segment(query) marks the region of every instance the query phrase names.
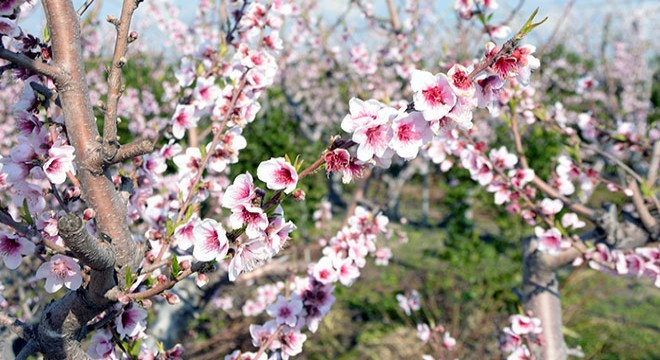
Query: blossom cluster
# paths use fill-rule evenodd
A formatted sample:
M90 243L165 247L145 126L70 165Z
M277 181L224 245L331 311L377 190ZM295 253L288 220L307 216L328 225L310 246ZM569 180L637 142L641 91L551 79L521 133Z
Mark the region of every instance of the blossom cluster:
M518 314L509 317L509 326L503 328L504 337L500 340L500 349L508 355L506 360L527 360L533 358L530 348L531 344L541 345L543 341L541 321L537 317L522 315Z
M379 235L388 235L388 219L380 214L374 214L362 207L357 207L353 216L348 219L346 226L327 242L323 250L323 256L318 262L310 264L307 277L295 277L287 286L271 285L261 287L257 292L257 300L247 300L242 311L247 315L256 315L265 309L267 313L272 319L261 325L251 325L250 329L253 345L264 350L272 351L283 359L299 354L307 337L303 332L305 328L312 332L317 330L321 320L329 311L335 300L333 293L336 285L350 286L360 275L360 269L366 265L366 259L368 255L374 256L377 250L376 241ZM255 359L256 353L236 351L229 355L224 359ZM283 290L286 295L282 295Z
M433 349L440 352L440 350L450 352L456 347L456 339L452 337L449 331L446 331L443 325L434 326L427 323L417 323L417 337L425 344L431 344ZM420 293L416 290L412 290L409 295L399 294L396 297L399 306L407 316L411 316L415 312L421 310ZM432 360L435 358L432 355L426 354L421 357L425 360ZM438 354L442 358L446 357L442 354Z
M498 91L507 79L514 78L523 84L528 82L531 71L539 66L538 60L531 55L534 51L534 46L521 46L516 48L510 56L499 55L500 48L491 43L487 46L484 62L493 64L479 69L472 66L467 68L459 64L453 65L447 73L432 74L421 70L414 70L411 77L410 86L414 93L412 107L406 104L397 108L382 103L373 99L364 101L353 97L349 103L350 112L343 120L341 126L344 131L352 134L352 141L357 142L356 164L374 164L381 167L389 167L395 154L406 161L416 158L421 148L438 136L453 129L468 130L472 128L473 110L479 107L486 108L494 102ZM342 171L345 178L351 175L350 170L353 159L345 153L335 155L328 163L332 171Z
M587 260L590 267L608 274L613 275L636 277L646 277L653 281L656 287L660 287L660 249L652 247L644 247L631 250L621 250L617 249L611 250L606 244L600 243L594 247L589 249L584 257ZM580 257L574 265L578 265L582 260Z

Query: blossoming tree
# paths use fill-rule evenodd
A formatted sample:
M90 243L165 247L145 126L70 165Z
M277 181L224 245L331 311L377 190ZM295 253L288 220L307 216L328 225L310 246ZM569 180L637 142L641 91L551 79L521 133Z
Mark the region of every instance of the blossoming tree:
M16 0L0 2L0 58L14 85L7 86L15 101L10 112L17 129L0 163L4 206L0 211L0 253L7 269L33 268L49 294L68 289L29 323L1 312L0 321L26 342L16 357L23 359L39 351L47 358L180 358L184 349L155 347L144 342L147 311L157 297L175 305L180 299L169 290L190 277L201 287L209 281L209 275L222 268L231 282L263 265L281 252L296 226L283 215L287 200L305 200L301 184L322 168L350 183L372 167L389 168L394 161L410 161L425 154L450 168L454 156L478 183L495 194L495 201L535 225L535 236L525 240L524 304L541 320L524 316L512 317L512 335L542 334L546 341L535 343L535 352L547 359L567 356L561 333L561 313L555 272L560 266L585 258L601 270L648 276L658 281L658 248L643 247L660 236L655 189L660 151L654 134L645 139L626 128L614 134L591 118L580 117L577 131L568 121L543 124L564 135L578 149L571 155L558 158L557 170L549 181L540 178L526 160L518 116L532 122L528 87L531 71L540 67L534 47L520 42L535 27L534 14L512 38L499 46L489 41L482 57L464 64L454 63L442 71L418 69L403 55L397 76L410 87L400 95L393 91L370 99L351 98L346 116L338 122L345 134L332 137L317 158L307 162L276 153L249 172L230 175L229 170L248 143L243 135L261 108L259 100L276 80L283 41L279 34L285 20L299 14L299 7L286 1L233 1L216 5L200 0L197 17L201 23L221 13L220 23L190 31L179 21L167 18L160 7L137 0L124 0L120 17L106 17L115 31L113 55L105 73L87 68L84 61L99 52L97 41L86 40L89 23L79 21L94 1L86 1L77 11L71 1L42 0L47 26L43 39L26 33L14 22L31 4ZM344 227L324 245L321 258L277 291L271 291L262 305L272 320L249 328L255 352L235 350L228 359L285 358L301 353L308 331L314 332L332 305L334 286L349 286L356 280L370 255L385 264L392 253L377 246L377 239L390 231L387 217L357 206L346 219ZM140 44L139 33L131 29L132 14L146 6L180 52L174 82L163 82L159 105L155 95L122 85L122 71L130 63L129 48ZM601 182L630 196L635 214L619 222L616 207L607 212L593 210L572 198L575 180L587 188ZM480 124L473 124L478 108L500 114L510 128L516 154L478 139ZM647 164L645 178L599 146L610 141L626 144ZM582 155L583 148L605 157L631 177L617 183L589 167ZM495 2L457 2L462 17L479 16L487 36L494 37L503 29L490 25L487 15ZM351 48L352 65L362 74L374 75L374 60L365 47ZM388 0L393 30L404 33L393 2ZM127 121L131 142L120 140L120 120ZM580 235L583 218L595 224L594 230ZM442 341L448 347L455 342L447 332ZM513 353L532 354L532 350L518 346ZM91 334L90 344L85 351L80 343Z

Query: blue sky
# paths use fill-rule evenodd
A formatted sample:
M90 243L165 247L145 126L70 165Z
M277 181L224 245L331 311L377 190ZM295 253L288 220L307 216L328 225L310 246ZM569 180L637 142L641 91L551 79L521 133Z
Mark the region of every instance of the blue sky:
M606 16L612 13L615 19L618 14L636 14L641 17L640 28L644 38L649 39L655 47L656 40L660 35L660 27L655 23L660 17L660 1L654 0L576 0L572 7L568 17L564 20L563 29L573 29L577 37L583 37L585 42L591 39L600 39L600 32ZM567 0L546 1L533 1L525 0L521 9L510 25L516 30L536 7L540 8L539 17L549 16L548 22L534 32L532 40L542 41L548 37L558 22L563 18L564 10L568 2ZM38 34L42 33L44 24L43 15L40 4L37 0L32 0L38 2L30 16L22 20L21 25L26 31ZM323 12L324 18L331 19L344 12L349 0L319 0L319 7ZM191 20L194 15L197 0L171 0L171 2L181 10L181 17L185 20ZM108 15L119 16L122 0L104 0L100 14L103 19ZM453 10L453 0L438 0L436 8L439 13L446 13L446 20L453 20L455 16ZM518 6L519 0L499 0L500 8L496 12L496 16L508 14L507 10ZM377 15L387 16L387 11L384 0L372 0ZM142 39L152 40L157 39L158 29L149 29L146 34L141 34ZM140 7L136 13L137 18L149 17L145 7ZM351 21L360 21L360 17L356 14L350 17ZM82 4L85 0L74 0L76 7ZM573 36L566 33L560 33L566 36ZM145 0L149 1L162 1L160 0Z

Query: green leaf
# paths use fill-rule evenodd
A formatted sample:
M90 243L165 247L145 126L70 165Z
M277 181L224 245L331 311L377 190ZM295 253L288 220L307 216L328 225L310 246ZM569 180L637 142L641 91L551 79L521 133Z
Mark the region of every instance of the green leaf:
M24 199L23 204L21 211L20 217L24 220L30 225L34 225L34 221L29 210L29 205L28 207L27 199Z
M166 237L168 238L172 236L175 230L175 226L173 222L170 218L167 218L166 225Z
M179 275L180 269L178 259L176 255L173 255L171 267L172 271L171 271L173 279Z
M125 277L126 287L128 289L133 285L134 281L134 279L132 275L131 270L129 266L127 266L126 269Z
M573 338L577 339L581 337L580 336L576 331L570 329L565 326L562 326L562 333L567 336Z
M536 15L538 14L539 8L537 7L525 23L521 28L521 29L516 35L514 38L515 40L519 40L521 39L528 34L535 28L547 21L548 17L544 18L542 21L535 23L533 22Z
M43 32L43 40L46 44L47 43L49 42L51 38L49 28L48 26L45 26Z
M193 207L191 206L189 206L186 212L186 214L184 220L181 222L184 223L188 222L194 213Z
M615 134L611 136L612 139L623 142L627 141L627 138L622 134Z
M134 341L131 346L129 352L132 359L138 359L139 354L140 356L140 351L142 339L137 339L139 340Z

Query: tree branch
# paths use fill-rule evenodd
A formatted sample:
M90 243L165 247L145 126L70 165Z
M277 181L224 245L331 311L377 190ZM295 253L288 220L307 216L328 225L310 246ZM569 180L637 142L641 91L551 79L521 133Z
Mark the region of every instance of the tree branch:
M45 63L41 61L32 59L22 54L18 53L12 51L7 49L0 45L0 58L9 61L14 64L18 66L49 77L54 80L58 79L61 75L60 71L54 66Z
M402 28L402 27L394 0L386 0L387 5L389 14L390 16L390 21L395 34L399 34L401 32Z
M16 318L14 318L0 311L0 326L6 327L15 334L21 338L25 340L29 340L32 334L32 330L29 325L26 324Z
M654 189L655 183L658 177L658 171L660 171L660 141L656 141L654 145L648 174L647 178L649 186Z
M16 357L16 360L26 360L32 355L38 352L40 348L38 342L33 339L30 339L25 346L24 346Z
M591 145L587 144L583 144L582 147L595 152L613 162L640 183L645 183L639 174L638 174L632 169L628 166L622 161L610 153L602 150L596 146Z
M52 101L58 106L61 108L62 106L61 102L58 96L58 93L53 91L49 89L45 86L39 83L35 82L29 82L30 85L34 91L42 95L46 98L46 100Z
M103 133L102 156L104 163L111 164L118 152L119 148L119 144L117 140L117 112L118 102L121 95L121 81L122 69L126 62L126 54L129 41L129 34L131 19L133 14L141 0L124 0L119 21L116 25L117 35L111 66L108 79L108 90L105 115L104 118Z
M635 207L642 223L646 229L650 233L652 240L657 240L660 236L660 225L657 219L652 216L647 207L644 201L643 197L639 188L637 184L634 180L630 180L628 186L632 192L632 200Z
M85 12L91 5L94 1L95 0L86 0L84 4L81 5L77 11L78 16L81 17L82 17Z
M69 213L58 219L58 224L59 234L67 245L75 255L84 264L95 270L102 271L114 266L115 262L115 254L110 244L99 241L90 235L86 229L83 220L75 214Z
M576 213L590 220L590 221L594 221L596 215L594 210L584 205L577 203L573 202L540 178L536 175L532 181L532 182L536 187L548 196L557 199L561 200L567 208Z

